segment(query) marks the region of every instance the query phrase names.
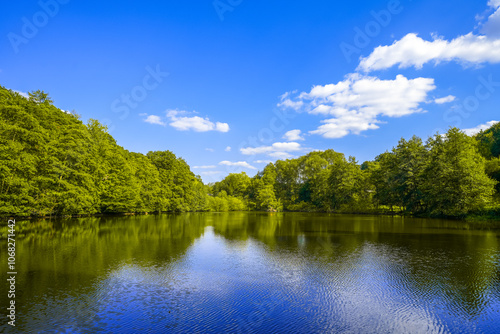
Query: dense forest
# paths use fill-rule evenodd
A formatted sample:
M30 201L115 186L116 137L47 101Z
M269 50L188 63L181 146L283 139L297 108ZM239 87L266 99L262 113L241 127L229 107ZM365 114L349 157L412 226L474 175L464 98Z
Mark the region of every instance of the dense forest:
M471 138L457 128L451 128L446 134L433 136L425 142L415 136L409 140L401 139L397 146L369 161L360 164L352 157L331 150L312 152L296 159L280 160L269 164L253 178L244 173L230 174L223 180L214 184L204 185L200 177L192 173L186 162L169 151L150 152L146 155L130 152L119 146L102 124L92 119L85 125L76 113L67 113L54 106L47 94L42 91L30 92L28 98L0 86L0 215L30 216L163 212L260 210L267 211L310 211L364 213L398 213L432 216L464 217L470 215L500 216L500 122Z
M106 127L92 119L85 126L76 114L66 113L52 105L48 95L40 91L29 93L29 99L1 87L0 92L0 215L63 215L132 212L193 211L205 210L207 198L205 187L200 178L194 175L185 161L168 151L160 152L150 152L146 155L130 152L120 147L108 133Z

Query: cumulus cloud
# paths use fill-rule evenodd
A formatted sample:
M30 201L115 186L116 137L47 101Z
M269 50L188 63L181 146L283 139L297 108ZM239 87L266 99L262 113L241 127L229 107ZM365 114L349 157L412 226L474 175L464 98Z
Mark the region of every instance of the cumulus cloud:
M484 24L481 31L489 36L495 37L496 38L500 38L500 8L499 8L490 16L488 21Z
M226 152L230 152L231 151L231 147L229 146L228 145L225 149Z
M289 92L282 95L278 106L325 117L319 127L308 133L320 135L326 138L340 138L350 134L359 134L365 130L378 129L384 117L398 117L426 111L422 108L422 103L431 103L442 104L454 101L456 97L452 95L433 99L428 98L428 93L435 89L434 79L421 77L413 79L408 79L400 74L393 80L382 80L367 73L376 70L383 70L397 65L401 68L413 67L422 68L424 64L454 61L466 65L478 66L485 63L500 64L500 0L488 0L490 8L486 14L477 19L485 21L479 28L481 34L473 33L464 34L451 40L435 35L429 40L425 40L414 33L410 33L390 45L376 47L370 55L361 59L355 73L346 75L345 79L337 83L315 86L308 92ZM287 152L267 152L271 156L286 156ZM297 141L298 137L289 140Z
M465 129L462 130L469 136L472 136L477 134L478 133L483 130L485 130L498 123L500 122L498 121L493 120L483 124L481 124L473 128Z
M245 161L232 162L230 161L222 161L218 164L221 165L230 166L247 168L249 169L256 170L257 168L251 165Z
M398 75L395 80L384 80L374 77L357 74L348 74L346 79L340 82L323 86L314 86L310 92L304 92L295 97L295 100L303 102L303 108L306 112L331 118L322 121L323 125L319 126L317 130L312 131L309 133L321 135L326 138L341 138L351 133L357 134L370 129L377 129L381 116L392 117L397 117L425 111L419 105L426 102L428 93L435 89L434 78L424 78L408 79L402 75ZM294 99L288 95L287 99Z
M254 163L263 164L268 164L274 162L270 160L257 160L253 162L256 162Z
M205 132L209 131L228 132L230 129L228 123L214 122L210 121L209 118L203 118L199 116L182 116L187 115L192 114L186 111L171 110L167 110L165 117L154 115L149 115L144 121L151 124L164 125L168 122L169 125L175 128L180 131L187 131L192 130L196 132ZM145 113L140 115L146 115Z
M154 115L149 115L145 120L144 118L144 122L152 124L155 124L164 126L166 125L162 120L160 116Z
M450 41L443 38L434 36L432 41L424 40L414 33L409 33L400 40L395 42L391 45L378 47L367 57L361 59L358 69L367 72L375 70L385 69L397 65L401 68L411 67L420 68L425 64L429 62L437 63L450 61L454 61L464 64L500 63L500 0L488 0L488 6L494 10L492 14L488 16L485 22L480 22L480 36L471 32L460 36ZM481 21L486 16L480 15Z
M301 101L293 101L289 99L286 99L277 104L278 107L282 107L291 108L296 110L300 109L303 105L303 102Z
M185 131L192 130L196 132L204 132L210 131L229 132L229 124L225 123L216 122L215 124L207 118L203 118L198 116L191 117L175 117L171 119L173 121L168 124L180 131Z
M303 101L293 101L288 97L291 95L297 93L296 89L295 91L283 93L280 97L280 101L277 105L278 107L285 108L290 108L295 110L299 110L303 105Z
M482 25L481 32L482 33L488 36L496 38L500 38L500 0L490 0L488 3L489 6L496 10L488 18L486 22Z
M283 137L283 139L284 139L288 141L298 141L305 140L301 135L301 130L295 129L296 130L291 130L285 133Z
M216 125L215 130L220 132L224 132L224 133L229 131L230 129L228 124L226 123L216 122Z
M448 95L448 96L440 98L436 98L434 101L434 103L438 104L442 104L451 102L455 100L456 98L456 97L452 95Z
M432 62L436 63L454 61L464 64L471 64L478 65L484 63L500 63L500 0L489 0L488 5L495 10L482 25L481 31L482 35L477 35L471 32L465 35L462 35L450 41L440 37L436 37L431 41L424 40L415 33L409 33L401 39L388 46L379 46L368 56L361 59L358 69L367 72L384 69L397 65L401 68L414 67L418 69L428 62Z
M217 167L214 165L207 165L205 166L197 166L191 167L194 169L212 169Z
M303 149L299 143L295 142L278 142L269 146L265 146L242 148L240 149L241 153L245 155L249 155L266 154L272 157L279 158L288 158L292 156L289 152L295 152L299 151Z

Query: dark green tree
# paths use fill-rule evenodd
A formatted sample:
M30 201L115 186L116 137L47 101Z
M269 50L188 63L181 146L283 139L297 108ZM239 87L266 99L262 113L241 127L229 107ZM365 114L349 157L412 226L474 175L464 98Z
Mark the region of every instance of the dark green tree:
M439 135L429 139L427 145L430 150L430 156L429 163L425 171L425 181L423 185L424 201L428 212L432 215L463 216L471 211L481 209L490 203L494 189L495 181L489 178L485 172L485 158L479 154L477 146L474 140L456 128L452 128L444 135Z

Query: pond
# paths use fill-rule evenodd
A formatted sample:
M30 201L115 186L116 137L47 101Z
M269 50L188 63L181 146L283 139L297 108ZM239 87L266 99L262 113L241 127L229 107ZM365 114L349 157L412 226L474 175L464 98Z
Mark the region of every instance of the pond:
M107 333L260 333L456 333L461 332L496 333L500 328L500 231L497 224L380 216L289 213L195 213L32 221L17 222L16 330L2 320L0 332ZM0 268L7 268L7 242L2 238ZM6 320L7 293L1 293L2 318Z

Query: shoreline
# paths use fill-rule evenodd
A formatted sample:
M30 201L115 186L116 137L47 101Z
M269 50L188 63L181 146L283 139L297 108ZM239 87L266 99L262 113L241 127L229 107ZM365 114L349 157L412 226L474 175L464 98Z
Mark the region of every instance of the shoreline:
M377 212L334 212L312 211L277 211L279 212L260 210L241 210L239 211L197 211L175 212L170 211L156 212L135 212L113 213L78 214L70 215L45 215L41 216L35 215L26 216L12 215L0 215L2 219L26 221L53 219L91 218L92 217L116 217L135 216L150 215L173 214L200 213L227 213L234 212L257 213L298 213L321 214L355 215L371 216L395 216L415 218L426 219L445 219L461 221L469 221L474 222L478 221L483 222L500 222L500 216L490 211L484 214L480 213L472 213L463 217L445 216L431 216L391 211Z

